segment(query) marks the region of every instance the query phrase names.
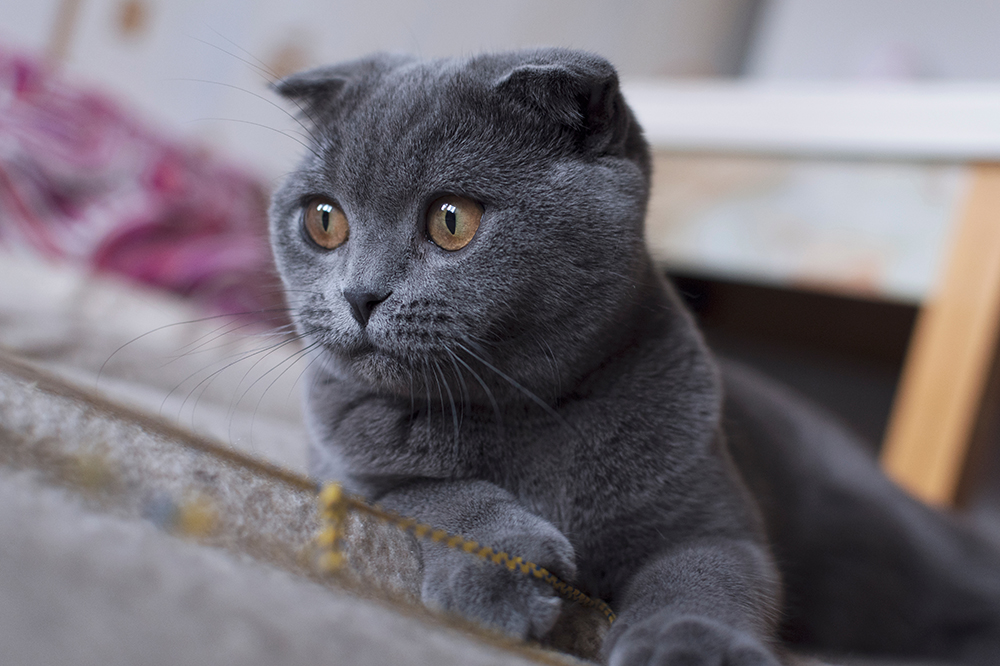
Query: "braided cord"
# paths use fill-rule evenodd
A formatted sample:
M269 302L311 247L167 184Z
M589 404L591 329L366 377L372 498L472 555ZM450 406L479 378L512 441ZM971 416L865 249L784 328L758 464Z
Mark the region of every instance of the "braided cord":
M319 544L323 549L320 566L324 573L331 573L345 566L346 559L342 551L342 543L348 514L352 511L362 513L414 535L418 539L440 543L451 549L458 550L474 555L480 559L541 580L548 584L563 598L597 610L603 614L609 623L614 623L616 615L605 601L590 597L575 587L563 581L546 569L520 557L512 557L506 552L494 550L491 546L482 546L477 542L419 522L414 518L403 516L369 504L355 497L347 495L339 484L331 483L324 487L319 496L322 517L326 524L318 537Z

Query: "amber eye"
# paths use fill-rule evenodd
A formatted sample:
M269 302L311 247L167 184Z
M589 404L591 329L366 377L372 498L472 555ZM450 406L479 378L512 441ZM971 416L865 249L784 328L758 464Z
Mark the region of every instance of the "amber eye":
M304 226L311 239L321 247L332 250L343 244L348 239L349 229L347 218L339 206L329 199L319 197L311 200L306 204L304 211Z
M455 195L446 195L437 199L430 205L427 215L427 233L431 240L445 250L454 251L465 247L471 240L478 229L483 212L482 207L474 201Z

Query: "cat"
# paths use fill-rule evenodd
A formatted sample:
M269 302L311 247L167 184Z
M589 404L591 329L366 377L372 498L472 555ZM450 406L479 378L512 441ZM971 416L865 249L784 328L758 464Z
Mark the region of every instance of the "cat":
M321 357L309 369L306 417L311 435L311 473L322 480L347 469L348 488L401 513L531 560L612 605L618 617L603 642L603 657L614 666L685 664L768 665L788 663L785 644L820 650L926 655L983 664L1000 661L1000 571L995 550L953 519L924 507L894 487L852 437L817 409L746 368L713 357L689 313L648 255L643 234L651 171L650 150L620 90L614 66L596 55L560 48L428 61L382 54L293 75L276 83L276 91L298 106L311 136L309 153L273 196L269 234L298 331ZM561 603L551 587L431 543L422 547L422 600L527 639L544 637L558 617Z

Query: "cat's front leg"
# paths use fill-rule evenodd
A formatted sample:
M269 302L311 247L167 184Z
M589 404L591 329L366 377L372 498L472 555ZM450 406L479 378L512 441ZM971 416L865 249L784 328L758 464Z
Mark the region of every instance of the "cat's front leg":
M729 539L701 539L683 545L650 560L632 577L618 603L618 618L604 644L604 652L610 666L778 666L783 663L773 648L778 592L777 576L765 550L753 542Z
M576 571L573 549L566 537L550 523L525 509L505 490L485 481L420 481L411 483L390 492L379 499L382 505L399 513L415 517L438 528L473 539L478 543L537 564L564 580L572 580ZM426 541L421 544L423 565L422 599L428 606L459 614L519 638L542 638L556 623L562 602L549 585L534 578L437 543Z

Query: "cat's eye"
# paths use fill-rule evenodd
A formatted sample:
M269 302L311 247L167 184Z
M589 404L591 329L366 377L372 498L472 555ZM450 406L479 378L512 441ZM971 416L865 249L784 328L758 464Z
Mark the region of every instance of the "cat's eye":
M319 246L329 250L337 248L347 240L349 233L349 226L346 216L336 203L324 197L317 197L309 201L306 205L303 212L303 223L306 231L311 239Z
M455 195L445 195L435 200L430 206L427 213L427 235L433 242L445 250L454 251L465 247L472 239L478 229L483 213L483 207L473 200Z

